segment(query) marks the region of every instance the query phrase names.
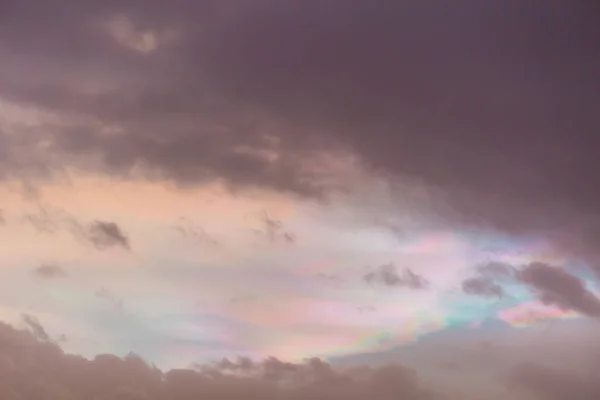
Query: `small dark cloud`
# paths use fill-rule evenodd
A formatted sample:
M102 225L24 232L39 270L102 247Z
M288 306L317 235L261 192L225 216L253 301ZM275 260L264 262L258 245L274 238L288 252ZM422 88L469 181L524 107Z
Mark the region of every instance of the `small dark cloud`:
M362 277L364 281L370 284L374 284L391 287L404 287L414 289L426 289L429 285L428 280L407 268L399 271L394 263L387 264L384 264L367 273Z
M496 261L491 261L475 267L475 275L464 280L461 285L462 291L469 295L478 296L488 298L495 298L500 299L505 298L507 294L500 282L513 282L517 273L517 269L508 263Z
M537 294L542 302L558 306L565 309L570 309L585 315L595 317L600 316L600 299L587 288L584 281L559 267L539 262L535 262L527 265L520 270L518 276L519 281L529 286L533 292Z
M85 238L99 250L103 250L115 247L120 247L128 251L130 250L129 239L117 224L113 222L101 221L95 221L89 225L89 226L85 232Z
M296 240L296 236L292 233L288 232L284 232L283 234L283 238L286 242L290 243L294 243Z
M6 220L5 213L3 209L0 209L0 225L4 225L6 224Z
M31 225L37 232L47 234L55 234L62 231L68 232L75 238L91 244L98 250L106 250L112 248L119 247L128 251L131 250L129 239L117 223L109 221L96 220L87 224L82 222L72 215L62 209L49 206L40 206L36 212L23 215L22 220L26 223Z
M68 276L65 270L59 266L52 264L45 264L38 267L34 270L35 275L41 278L48 279L59 278Z
M462 284L462 289L466 294L479 296L484 297L495 297L499 299L504 298L504 290L499 284L495 283L492 279L484 277L473 277L465 280Z

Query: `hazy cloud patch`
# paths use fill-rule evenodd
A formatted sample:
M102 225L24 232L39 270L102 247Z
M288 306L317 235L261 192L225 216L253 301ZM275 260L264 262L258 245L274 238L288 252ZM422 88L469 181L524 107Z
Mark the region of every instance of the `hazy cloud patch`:
M399 271L394 263L380 265L373 270L365 274L362 278L366 283L374 285L380 285L390 287L404 287L412 289L425 289L429 287L429 281L411 270L407 268Z
M57 265L51 264L43 264L38 267L34 270L34 274L39 277L45 279L49 279L62 278L68 275L66 271L61 267Z
M462 284L462 289L466 294L479 296L484 297L495 297L499 299L504 298L504 292L503 288L492 280L488 278L482 277L473 277L465 280Z

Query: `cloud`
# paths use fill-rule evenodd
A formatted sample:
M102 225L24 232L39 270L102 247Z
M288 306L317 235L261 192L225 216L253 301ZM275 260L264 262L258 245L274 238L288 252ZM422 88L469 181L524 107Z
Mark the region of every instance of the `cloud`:
M255 231L258 233L265 236L269 241L273 243L281 241L291 244L295 243L296 239L296 235L295 234L284 229L284 225L282 221L271 216L265 210L260 218L263 225L262 229Z
M221 181L233 188L261 187L306 196L321 196L346 182L331 182L331 158L351 154L354 165L385 177L421 186L425 201L410 203L447 223L550 236L568 251L594 253L594 238L599 230L597 194L591 182L598 167L595 151L599 124L596 113L599 58L594 55L600 40L589 31L599 19L593 2L520 5L517 1L487 3L465 0L451 6L445 3L399 5L396 1L325 3L261 0L251 6L230 2L179 0L176 4L159 2L96 6L86 2L74 7L36 6L30 0L3 13L2 74L7 77L1 95L18 108L50 111L41 130L31 126L20 135L0 134L0 170L3 176L30 174L44 176L72 166L114 176L172 180L183 186ZM161 32L182 32L176 41L160 41ZM55 33L39 15L64 27ZM557 24L563 27L559 33L548 28ZM189 16L202 14L202 23ZM15 129L16 122L2 130Z
M180 218L178 222L173 227L179 234L182 238L191 240L195 241L199 243L212 245L214 246L219 244L218 240L216 239L206 232L204 228L196 224L188 218Z
M600 300L596 295L586 288L586 284L579 278L558 267L538 262L526 265L520 272L518 276L520 281L527 285L539 296L540 300L546 304L556 305L562 308L573 310L585 315L595 317L600 316Z
M362 279L369 284L377 284L392 287L404 287L414 289L424 289L429 286L429 282L423 277L406 268L399 272L395 264L391 263L381 265L374 270L363 275Z
M320 359L310 359L303 363L289 363L271 357L259 362L242 357L236 361L223 360L219 362L198 366L193 369L175 369L163 372L150 365L133 353L121 358L108 354L99 355L90 360L77 356L63 353L57 345L38 338L25 331L18 331L7 325L1 325L0 333L3 339L0 350L5 358L10 359L11 369L2 368L0 372L2 378L1 393L9 393L26 398L88 398L112 400L123 399L137 399L156 400L164 398L183 399L201 398L240 399L246 398L277 399L285 398L302 399L316 398L349 399L401 397L408 400L437 398L429 389L421 387L415 372L401 366L391 365L379 368L366 367L355 371L339 371Z
M6 219L5 214L3 209L0 209L0 226L6 224Z
M562 268L541 262L533 262L519 267L515 267L505 263L492 262L475 267L477 275L466 279L462 283L462 289L466 294L487 297L496 297L500 299L506 296L505 289L497 282L500 280L510 284L519 284L524 285L545 304L559 307L565 310L571 310L589 316L595 317L600 316L600 298L586 287L586 282ZM536 319L532 314L531 318Z
M516 273L516 269L511 264L496 261L492 261L478 266L477 265L476 270L480 275L492 278L513 278Z
M514 277L517 269L509 264L495 261L492 261L476 266L475 270L476 276L470 277L464 280L461 285L463 292L467 294L481 297L502 299L506 294L504 288L496 280L507 280L514 281Z
M88 398L108 400L129 399L142 399L147 400L213 398L232 400L249 398L272 399L331 399L400 398L410 400L444 400L485 398L493 399L516 398L520 400L538 400L595 399L600 393L597 370L589 359L576 359L574 369L566 359L557 363L555 348L551 346L550 365L537 362L520 363L522 352L534 354L554 342L547 342L540 348L519 347L529 342L500 342L496 344L472 340L474 347L470 350L464 341L448 343L445 350L435 343L424 344L428 351L420 353L423 360L429 359L436 368L426 373L395 363L374 366L354 364L343 367L330 364L318 358L310 358L300 362L289 362L272 357L260 360L242 357L236 359L224 358L217 361L194 365L187 369L174 369L162 371L131 352L122 358L109 354L100 354L91 359L63 352L57 343L49 341L41 324L34 317L28 317L28 330L19 330L0 322L0 394L3 399L38 398ZM566 354L573 354L574 350L566 346Z
M59 266L51 264L45 264L38 267L34 270L34 274L39 277L45 279L50 279L59 278L67 276L67 274L65 270Z
M48 334L37 318L31 315L27 314L22 314L22 320L26 325L32 332L35 338L41 341L47 342L51 339Z
M51 207L40 207L36 213L30 213L23 215L23 220L28 223L39 233L50 234L54 234L66 225L77 225L76 220L62 210Z
M52 207L40 206L36 213L28 213L23 216L23 221L31 225L37 232L47 234L55 234L60 231L67 231L75 238L91 244L98 250L106 250L117 247L130 251L131 248L129 239L117 223L109 221L96 220L86 224L82 222L62 209Z
M86 235L87 240L93 244L98 249L102 250L114 247L120 247L126 250L130 250L129 238L124 234L119 226L115 222L99 221L95 221L89 225Z
M462 288L465 293L471 295L475 295L483 297L495 297L499 299L504 297L504 292L503 288L492 280L488 278L482 277L473 277L465 280L462 284Z

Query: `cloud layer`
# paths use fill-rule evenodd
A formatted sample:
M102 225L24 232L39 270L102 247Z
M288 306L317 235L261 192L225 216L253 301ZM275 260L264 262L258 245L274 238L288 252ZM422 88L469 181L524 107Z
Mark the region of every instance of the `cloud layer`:
M246 398L275 399L338 399L391 398L440 400L469 399L483 395L490 399L512 398L527 400L541 398L560 400L575 398L590 400L600 395L596 374L578 375L558 368L532 363L519 363L509 368L509 373L495 375L496 386L490 383L486 389L475 385L468 387L454 387L422 382L417 371L397 363L378 366L357 365L352 367L337 367L317 358L308 359L300 363L290 363L271 357L260 361L242 357L234 361L225 358L219 361L193 366L188 369L174 369L164 372L132 353L122 357L106 354L99 355L92 359L64 353L59 346L50 340L44 329L34 317L23 316L28 330L18 330L4 323L0 324L0 376L1 380L0 393L7 400L30 398L74 399L89 398L108 400L135 399L175 400L208 397L232 400ZM463 358L457 365L494 361L469 359L474 354L462 348ZM481 356L494 351L494 343L477 350Z
M111 2L101 7L80 1L76 7L52 6L13 6L4 13L3 53L14 56L2 65L2 74L10 78L1 95L16 102L0 138L4 144L0 164L5 177L32 171L42 175L69 165L94 169L117 176L139 175L193 185L221 179L235 187L260 186L312 196L332 188L335 158L350 154L363 168L426 187L430 206L445 220L523 233L544 232L571 249L577 244L561 235L567 231L589 240L598 229L591 173L596 170L595 135L599 122L593 105L598 102L598 35L594 34L598 12L592 2L570 3L558 0L544 3L462 1L451 7L445 4L400 5L392 0L369 4L330 1L314 4L296 0L262 0L251 6L232 1L183 1L170 5L133 2L121 8ZM17 115L36 113L25 134L11 135ZM39 15L64 27L62 31L49 33ZM43 139L45 146L29 146ZM576 247L588 248L584 239ZM559 23L561 31L549 28Z

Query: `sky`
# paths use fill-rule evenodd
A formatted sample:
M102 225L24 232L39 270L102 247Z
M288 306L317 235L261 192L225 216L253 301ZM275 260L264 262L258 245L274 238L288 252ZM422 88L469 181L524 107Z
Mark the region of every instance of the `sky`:
M358 397L403 395L409 399L598 399L600 287L598 156L600 121L600 5L592 0L467 0L426 2L338 0L184 0L158 1L19 0L0 3L0 317L3 333L61 349L56 362L75 363L64 354L82 355L94 369L107 353L123 358L132 352L161 371L189 368L202 385L207 376L246 385L282 385L293 399L315 398L304 379L326 379L319 396L349 396L336 385L345 380L355 382ZM103 394L105 400L152 398L149 388L142 397ZM10 352L18 368L31 368ZM277 395L255 392L258 399ZM238 398L244 390L223 395ZM417 378L426 389L415 389Z

